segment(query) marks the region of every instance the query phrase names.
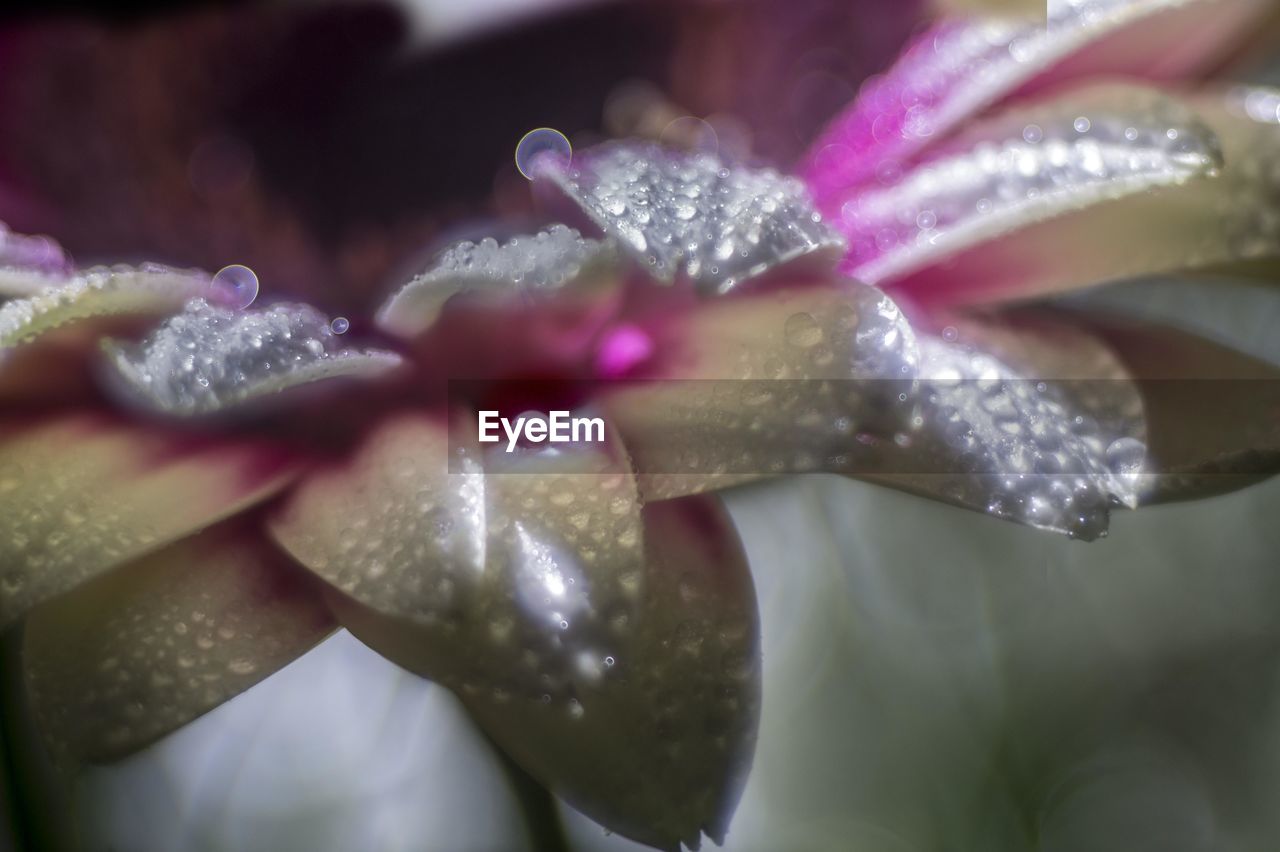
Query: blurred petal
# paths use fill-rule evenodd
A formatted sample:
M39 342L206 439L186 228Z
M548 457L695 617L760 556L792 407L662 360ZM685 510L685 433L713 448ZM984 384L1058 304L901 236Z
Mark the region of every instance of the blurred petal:
M158 314L177 309L188 299L201 293L208 284L208 277L194 271L172 270L155 264L137 268L123 267L91 269L45 289L35 295L6 302L0 307L0 352L30 340L61 326L101 317Z
M78 762L111 760L132 752L231 698L301 655L334 628L332 617L295 567L254 529L234 521L185 540L91 582L39 608L28 617L23 640L23 657L32 701L52 752L59 759Z
M977 18L943 23L921 36L886 75L869 82L851 108L834 122L813 147L805 175L824 210L832 211L832 197L861 183L903 171L914 156L943 137L963 121L1014 94L1086 76L1122 74L1150 79L1172 79L1191 74L1225 56L1234 41L1270 8L1270 0L1103 0L1091 3L1049 3L1055 14L1046 28L1043 13L1029 18Z
M64 282L72 273L71 263L61 247L50 238L42 236L29 236L12 232L0 222L0 297L23 295L31 295L51 285Z
M272 525L274 535L290 552L336 587L330 602L343 624L391 660L453 688L495 739L540 780L610 829L662 848L723 836L749 766L758 714L759 668L754 596L736 536L715 502L676 502L641 510L632 479L623 467L595 452L523 457L485 475L473 451L454 448L457 473L447 474L448 439L443 424L424 418L406 418L382 427L348 467L307 479Z
M1168 172L1144 174L1122 165L1100 163L1108 178L1091 186L1089 180L1062 194L1037 182L1054 174L1053 168L1027 178L1003 177L994 185L1040 192L1035 200L1012 207L989 200L991 226L978 224L984 217L975 215L969 238L944 247L926 246L914 260L906 254L893 289L921 302L933 304L1027 298L1152 273L1273 258L1280 253L1280 124L1262 122L1244 113L1239 94L1199 96L1194 103L1198 115L1208 122L1221 145L1225 165L1220 169L1193 165L1205 152L1208 139L1194 121L1185 125L1171 119L1168 132L1179 137L1170 144L1187 147L1184 154L1171 149ZM1143 124L1111 112L1102 120L1083 106L1077 115L1089 122L1087 134L1143 131ZM1036 111L1007 117L1009 131L1016 131L1019 118L1031 129ZM1057 115L1070 116L1075 95L1064 97ZM1087 155L1091 142L1076 150Z
M862 451L856 436L872 434L887 438L906 428L911 408L897 399L909 390L919 368L915 335L896 305L880 291L850 281L841 287L817 287L760 293L701 306L654 328L664 372L649 381L625 382L604 392L603 403L625 438L645 500L666 499L789 472L825 469L835 459Z
M842 239L823 223L801 182L771 170L727 165L710 153L682 151L641 143L611 143L576 155L568 168L554 164L539 175L551 181L601 229L619 242L651 276L669 284L684 274L704 293L723 294L749 280L801 259L829 270L843 251Z
M240 439L224 443L118 423L99 416L73 415L37 421L5 424L0 430L0 595L0 626L7 625L38 603L245 508L279 490L293 475L292 465L277 448Z
M212 305L202 298L190 301L181 313L167 320L140 346L108 343L107 351L128 393L146 406L164 414L186 416L219 412L322 380L340 377L377 377L401 365L400 356L386 351L341 348L327 318L306 304L277 304L265 309L236 311Z
M530 301L554 295L558 297L599 286L617 264L616 248L612 242L583 238L577 231L562 225L555 225L533 236L516 237L501 245L491 237L475 243L469 241L456 244L443 252L432 267L412 280L391 296L378 312L377 323L382 330L400 337L413 338L434 326L446 303L456 296L487 297L495 301Z

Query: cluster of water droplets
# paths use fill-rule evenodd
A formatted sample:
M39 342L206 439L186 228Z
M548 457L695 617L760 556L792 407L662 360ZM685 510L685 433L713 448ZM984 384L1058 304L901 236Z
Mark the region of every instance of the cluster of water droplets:
M165 321L140 345L109 342L105 345L112 364L133 398L165 414L190 415L220 411L248 400L326 378L348 375L375 375L398 365L399 357L389 352L351 350L339 347L327 317L307 305L282 303L255 310L230 310L200 298L191 300L181 312Z
M570 168L550 172L548 177L607 234L613 237L656 279L672 283L682 272L706 293L725 293L744 281L798 259L818 253L834 263L843 250L843 240L825 224L801 182L768 169L729 167L711 153L669 149L646 143L610 143L581 154Z
M993 515L1091 540L1106 534L1110 505L1135 506L1146 454L1145 445L1134 437L1118 433L1075 406L1059 384L1026 378L995 358L966 344L933 337L920 338L922 361L919 413L906 445L913 454L911 468L946 477L941 493L958 503L983 508Z

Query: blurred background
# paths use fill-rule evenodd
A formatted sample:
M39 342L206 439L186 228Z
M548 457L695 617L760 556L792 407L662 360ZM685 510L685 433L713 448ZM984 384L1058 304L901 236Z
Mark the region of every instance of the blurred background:
M725 154L789 165L824 122L894 56L926 12L916 0L410 0L398 3L153 4L148 7L29 4L8 9L0 26L0 218L19 230L54 234L79 261L145 259L210 268L245 262L277 297L302 294L330 314L361 315L442 239L485 223L528 216L527 189L511 158L521 134L539 125L559 128L581 145L606 136L661 131L684 115L707 123ZM1207 501L1116 516L1110 538L1089 546L856 482L812 477L738 491L726 498L746 542L759 594L764 630L764 711L755 767L725 847L732 850L1215 852L1280 849L1280 482ZM6 815L49 844L78 835L87 850L451 851L532 849L519 786L446 691L401 671L342 632L273 677L137 756L78 778L69 795L43 771L24 721L7 718ZM1280 364L1280 308L1263 285L1217 288L1207 281L1129 282L1076 298L1120 312L1161 317ZM554 803L573 850L640 850Z

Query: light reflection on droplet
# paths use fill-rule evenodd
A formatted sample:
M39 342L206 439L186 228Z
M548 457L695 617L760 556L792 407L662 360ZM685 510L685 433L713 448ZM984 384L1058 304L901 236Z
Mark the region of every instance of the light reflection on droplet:
M665 145L716 154L719 152L719 141L717 132L708 122L693 116L682 116L670 122L663 131L659 140Z
M244 265L234 264L222 268L213 278L210 285L211 295L214 300L227 306L242 309L249 307L257 298L259 291L259 280L253 270Z
M340 316L333 319L331 323L331 330L336 334L343 334L350 329L350 321L345 317Z
M572 147L567 137L559 131L551 128L543 127L527 132L517 145L515 160L518 170L527 180L534 180L539 170L548 167L565 168L572 162Z

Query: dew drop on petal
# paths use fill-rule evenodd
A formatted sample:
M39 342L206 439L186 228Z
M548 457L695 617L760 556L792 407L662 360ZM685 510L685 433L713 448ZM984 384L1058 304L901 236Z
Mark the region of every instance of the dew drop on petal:
M515 156L517 168L526 179L535 180L538 170L549 167L566 168L572 160L572 147L567 137L559 131L551 128L543 127L527 132L517 145Z
M340 316L333 319L331 323L331 330L336 334L343 334L350 329L350 321L345 317Z
M213 301L239 309L248 308L256 299L259 292L259 280L253 270L244 265L234 264L223 268L213 277L210 287Z

